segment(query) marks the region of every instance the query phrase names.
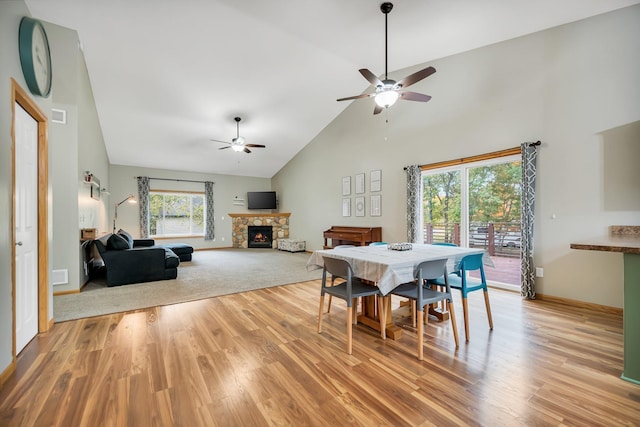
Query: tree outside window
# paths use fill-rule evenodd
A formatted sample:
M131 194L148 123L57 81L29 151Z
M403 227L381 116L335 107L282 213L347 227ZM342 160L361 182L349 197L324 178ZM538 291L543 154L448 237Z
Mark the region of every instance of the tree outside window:
M150 210L149 233L150 236L159 237L167 237L191 235L204 235L204 194L196 193L184 193L152 192L149 197Z

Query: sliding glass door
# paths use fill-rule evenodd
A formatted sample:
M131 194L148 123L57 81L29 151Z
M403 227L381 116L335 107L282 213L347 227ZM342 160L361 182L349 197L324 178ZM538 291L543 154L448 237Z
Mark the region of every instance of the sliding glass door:
M480 247L486 249L496 268L486 268L487 280L519 288L520 284L520 249L521 169L519 156L505 157L423 171L423 207L424 239L426 243L448 242L467 247Z

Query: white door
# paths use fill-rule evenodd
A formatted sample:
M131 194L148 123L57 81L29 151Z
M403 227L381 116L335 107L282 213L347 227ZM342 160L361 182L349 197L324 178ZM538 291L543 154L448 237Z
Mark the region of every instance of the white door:
M37 184L38 168L37 164L38 156L38 123L16 102L15 107L15 197L14 212L15 232L16 304L16 355L24 348L38 332L38 189Z

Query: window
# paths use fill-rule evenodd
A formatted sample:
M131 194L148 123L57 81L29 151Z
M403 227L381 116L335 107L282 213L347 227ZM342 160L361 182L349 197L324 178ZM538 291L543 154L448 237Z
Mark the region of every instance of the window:
M423 233L425 243L449 242L464 246L485 248L496 267L486 269L487 279L508 286L520 286L520 220L521 176L520 157L512 155L464 162L460 164L449 164L442 167L423 167Z
M195 236L204 236L205 213L204 204L204 193L172 192L166 192L152 191L149 196L149 209L150 213L149 228L149 236L154 237Z

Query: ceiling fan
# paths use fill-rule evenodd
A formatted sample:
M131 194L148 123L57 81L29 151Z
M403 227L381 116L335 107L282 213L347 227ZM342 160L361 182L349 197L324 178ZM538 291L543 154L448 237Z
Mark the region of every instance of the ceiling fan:
M213 139L211 141L219 142L230 145L223 147L218 148L221 150L223 149L232 148L235 152L239 152L243 151L247 153L252 153L247 147L256 148L265 148L265 145L253 144L245 144L245 138L239 135L239 123L241 120L240 116L233 119L236 121L237 129L237 134L236 138L233 138L231 142L224 141Z
M381 80L369 70L364 68L359 70L365 79L375 86L375 92L337 99L337 101L342 101L374 97L376 104L373 114L379 114L382 110L394 104L398 98L411 101L428 102L431 98L431 96L404 90L403 89L412 85L436 72L435 68L430 66L414 73L397 82L387 77L387 17L393 7L393 3L385 2L380 5L380 9L385 16L385 79Z

